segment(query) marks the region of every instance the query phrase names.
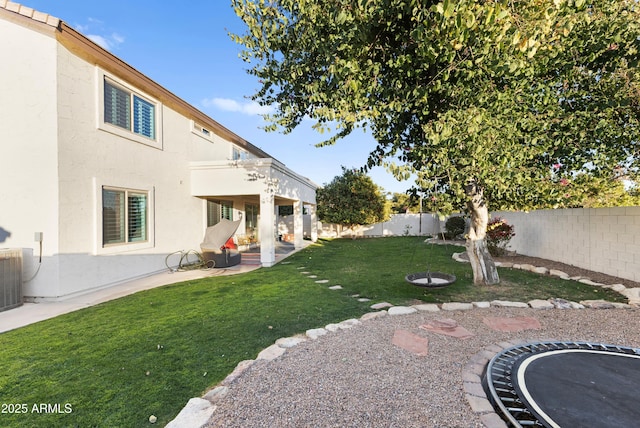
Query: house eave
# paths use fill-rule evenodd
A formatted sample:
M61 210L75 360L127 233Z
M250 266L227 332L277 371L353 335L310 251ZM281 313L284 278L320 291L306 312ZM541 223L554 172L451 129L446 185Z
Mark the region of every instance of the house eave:
M272 158L257 158L259 159L190 162L189 167L191 171L191 190L193 196L202 197L209 197L219 195L229 195L229 190L235 195L256 195L270 193L277 197L294 200L304 200L304 202L315 204L315 192L318 186L309 179L298 174L288 168L280 162ZM228 183L231 179L240 184L230 190Z
M266 158L271 156L233 132L136 69L94 42L58 18L11 1L0 0L0 18L55 38L60 44L79 57L117 76L152 96L182 115L203 125L220 137L237 145L258 157Z

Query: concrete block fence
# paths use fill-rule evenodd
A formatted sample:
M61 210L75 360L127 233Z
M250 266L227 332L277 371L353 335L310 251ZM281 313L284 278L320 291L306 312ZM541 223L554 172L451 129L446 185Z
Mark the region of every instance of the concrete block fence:
M561 209L555 210L539 210L528 212L492 212L492 217L502 217L515 227L516 236L511 240L509 249L523 255L543 258L631 280L640 282L640 206L633 207ZM437 215L429 213L421 214L402 214L392 215L388 221L358 228L354 231L337 225L318 222L318 236L322 238L331 238L355 235L361 237L399 236L408 235L420 236L435 235L445 230L444 223ZM280 230L285 232L289 228L287 219L283 217ZM305 236L310 228L310 218L305 217Z
M556 210L540 210L528 212L496 212L491 215L501 217L514 226L516 235L510 242L510 249L524 255L543 258L635 281L640 281L640 206L633 207L560 209Z

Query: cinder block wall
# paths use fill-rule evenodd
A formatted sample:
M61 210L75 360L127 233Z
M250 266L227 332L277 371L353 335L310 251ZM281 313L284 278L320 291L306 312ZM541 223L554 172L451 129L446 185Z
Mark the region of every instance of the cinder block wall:
M355 231L356 236L369 237L396 236L402 236L406 235L417 236L435 235L444 230L444 222L440 222L437 215L429 213L415 214L393 214L387 221L370 225L357 227ZM320 237L325 237L330 238L342 236L350 236L354 232L349 229L333 224L318 222L318 233Z
M511 240L510 249L520 254L548 259L599 272L635 281L640 281L640 207L627 207L583 209L541 210L529 212L496 212L491 215L504 218L515 227L516 236Z

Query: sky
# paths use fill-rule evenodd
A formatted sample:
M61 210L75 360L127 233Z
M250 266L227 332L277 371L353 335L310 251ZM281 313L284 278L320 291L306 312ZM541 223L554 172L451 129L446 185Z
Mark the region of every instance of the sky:
M21 4L57 17L184 100L191 104L233 132L260 148L298 173L321 185L329 183L334 177L342 174L342 167L358 168L364 165L369 154L377 145L372 137L359 130L333 146L319 148L314 145L327 138L327 134L321 135L311 129L312 122L303 123L289 135L261 130L266 124L261 115L266 110L249 99L259 87L257 79L246 72L249 66L238 57L242 47L231 40L229 33L241 34L245 32L244 23L235 15L229 0L209 0L182 2L171 2L144 0L16 0ZM409 181L399 182L382 168L376 168L367 174L387 192L404 192L413 184Z

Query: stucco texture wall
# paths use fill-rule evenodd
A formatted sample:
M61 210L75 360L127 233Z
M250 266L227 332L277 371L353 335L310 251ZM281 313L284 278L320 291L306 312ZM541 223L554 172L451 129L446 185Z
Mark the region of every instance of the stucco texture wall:
M492 215L504 218L515 227L516 236L511 240L510 249L520 254L553 260L583 268L635 281L640 281L640 207L618 207L614 208L542 210L530 212L497 212Z

